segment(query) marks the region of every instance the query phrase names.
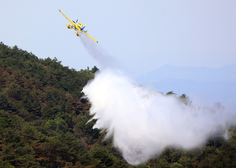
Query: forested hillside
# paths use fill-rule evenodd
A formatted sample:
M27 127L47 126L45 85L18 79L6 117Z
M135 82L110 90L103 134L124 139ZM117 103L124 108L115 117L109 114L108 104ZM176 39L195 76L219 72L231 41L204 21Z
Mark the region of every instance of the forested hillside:
M55 58L39 59L33 54L18 48L17 46L9 47L1 42L0 45L0 167L10 168L19 167L25 168L30 167L61 168L59 167L76 168L85 167L89 168L104 167L132 167L125 162L117 150L113 148L111 141L103 142L104 133L92 128L94 121L87 123L90 118L89 113L90 105L87 100L83 99L82 89L90 79L94 79L94 73L99 69L95 68L77 71L61 65L60 61ZM225 141L221 136L210 138L205 147L192 151L183 151L181 147L175 148L169 147L158 157L142 165L136 166L141 168L150 167L217 167L236 167L236 138L235 129L231 128L230 133L231 137L229 141ZM189 102L188 97L184 94L178 98L185 103ZM173 94L173 92L168 92L167 95Z

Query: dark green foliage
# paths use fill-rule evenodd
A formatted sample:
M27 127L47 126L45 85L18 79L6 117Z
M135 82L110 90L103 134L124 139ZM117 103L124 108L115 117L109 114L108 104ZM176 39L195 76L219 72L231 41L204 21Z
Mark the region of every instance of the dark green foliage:
M94 167L101 167L115 165L115 167L125 167L126 163L121 158L117 158L112 155L109 150L102 146L93 148L97 141L101 142L102 138L98 129L92 129L94 121L87 123L90 118L88 111L90 106L86 100L81 99L82 93L82 88L86 85L88 81L94 78L94 73L98 70L96 66L91 70L87 69L78 71L64 67L60 63L56 58L52 59L48 58L44 60L38 58L32 54L22 50L15 46L11 48L1 43L0 46L0 137L0 167L83 167L87 166Z
M81 91L88 81L94 78L94 73L99 70L95 65L92 69L88 69L78 71L62 66L60 61L55 58L39 59L33 54L18 48L17 46L11 47L6 46L1 41L0 46L0 167L11 168L43 167L48 168L76 168L87 167L91 168L106 167L120 168L129 167L135 167L129 165L121 158L121 154L113 148L111 141L105 142L102 141L105 133L100 133L100 130L92 128L95 122L94 120L87 123L91 117L88 112L90 106L86 100L81 98L83 95ZM136 167L143 168L156 167L165 168L226 167L236 167L236 129L232 128L229 132L231 138L228 142L220 136L210 138L204 147L198 150L184 151L179 148L168 147L158 157ZM178 99L186 105L191 103L186 95L182 94ZM173 95L177 97L172 90L165 95Z
M183 94L178 98L186 105L190 105L191 104L191 100L190 102L189 97L184 94Z
M175 95L176 97L176 94L172 91L170 91L165 94L167 95Z
M92 73L94 73L99 70L95 65L91 70Z
M111 167L113 164L114 163L113 159L114 157L104 148L100 147L97 147L93 148L91 152L92 152L92 153L93 158L95 158L101 161L101 163L103 163L105 167Z
M1 127L0 131L1 139L0 137L1 143L1 150L0 160L2 160L2 164L4 165L5 164L10 166L13 165L16 167L40 167L39 161L38 163L34 155L34 150L31 144L35 139L37 133L28 126L22 124L24 121L19 117L13 117L9 116L7 112L6 112L2 110L0 112L0 121Z

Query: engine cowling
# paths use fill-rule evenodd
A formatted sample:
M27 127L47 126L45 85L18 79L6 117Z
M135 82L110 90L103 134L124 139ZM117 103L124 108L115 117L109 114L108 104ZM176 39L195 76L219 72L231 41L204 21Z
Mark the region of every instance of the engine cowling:
M67 28L69 29L73 29L73 27L71 25L67 24Z

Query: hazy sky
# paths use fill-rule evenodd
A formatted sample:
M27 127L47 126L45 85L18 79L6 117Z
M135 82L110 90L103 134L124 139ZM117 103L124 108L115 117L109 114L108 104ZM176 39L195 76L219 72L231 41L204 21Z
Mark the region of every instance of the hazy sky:
M143 73L149 71L167 64L179 66L198 66L217 67L232 63L236 63L236 0L195 0L189 1L177 0L167 0L163 1L151 0L147 1L141 0L126 0L112 1L104 0L68 1L42 0L38 1L20 0L9 0L7 1L2 1L0 7L0 40L7 45L11 46L15 45L34 54L40 58L55 57L65 66L79 70L87 67L100 66L89 54L73 30L69 30L65 27L68 22L61 13L57 12L59 7L71 20L79 19L79 21L87 25L88 33L101 43L98 45L120 62L128 67L137 73Z

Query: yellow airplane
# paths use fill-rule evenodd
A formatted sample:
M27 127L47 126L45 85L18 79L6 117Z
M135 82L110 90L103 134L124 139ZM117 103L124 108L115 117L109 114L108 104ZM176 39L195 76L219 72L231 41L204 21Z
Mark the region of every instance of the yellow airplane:
M85 32L84 27L85 29L86 25L84 25L81 23L76 23L78 22L78 18L75 23L73 20L73 22L59 9L58 8L59 12L61 12L72 25L68 24L67 23L67 28L70 29L74 29L76 31L76 35L79 36L79 32L84 32L85 34L86 35L94 41L98 43L99 43L99 42L90 36L87 32L87 29Z

